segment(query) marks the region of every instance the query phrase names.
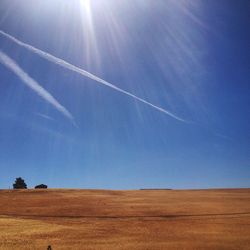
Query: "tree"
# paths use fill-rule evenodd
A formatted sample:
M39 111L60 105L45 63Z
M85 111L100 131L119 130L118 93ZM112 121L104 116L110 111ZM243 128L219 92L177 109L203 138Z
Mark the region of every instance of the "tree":
M48 186L44 184L42 184L35 186L35 189L47 189Z
M15 183L13 185L13 189L27 189L27 186L24 180L20 177L18 178L16 178Z

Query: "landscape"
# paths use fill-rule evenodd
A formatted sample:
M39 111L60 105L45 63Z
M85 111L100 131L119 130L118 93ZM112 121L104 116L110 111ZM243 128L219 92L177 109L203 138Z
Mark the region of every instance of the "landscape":
M250 126L250 0L35 0L0 0L0 250L229 250L250 250Z
M82 249L86 250L103 249L125 249L138 250L153 249L157 250L172 249L249 249L250 241L250 189L178 190L134 190L128 191L96 190L58 189L32 190L0 190L0 249L47 249L48 244L53 249Z

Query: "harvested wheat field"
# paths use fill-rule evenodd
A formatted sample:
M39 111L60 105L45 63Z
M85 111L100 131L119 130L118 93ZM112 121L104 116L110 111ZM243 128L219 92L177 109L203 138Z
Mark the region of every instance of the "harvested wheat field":
M250 249L250 189L192 190L148 190L126 191L88 190L50 189L46 190L0 190L0 249L47 249L49 244L54 249L101 249L127 249L131 250L162 249Z

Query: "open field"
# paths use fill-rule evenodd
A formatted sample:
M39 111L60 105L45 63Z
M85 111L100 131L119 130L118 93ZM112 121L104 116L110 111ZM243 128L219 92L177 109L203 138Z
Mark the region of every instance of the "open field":
M0 190L0 249L47 249L48 244L54 249L74 249L99 250L127 249L131 250L180 249L250 249L250 189L193 190L149 190L127 191L85 190L53 189L46 190Z

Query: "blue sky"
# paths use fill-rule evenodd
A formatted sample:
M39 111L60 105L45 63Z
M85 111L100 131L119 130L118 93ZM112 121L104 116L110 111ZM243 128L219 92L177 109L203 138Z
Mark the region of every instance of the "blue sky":
M55 187L124 189L147 188L202 188L225 187L250 187L250 97L250 30L250 2L246 0L237 1L231 0L220 1L190 0L181 1L167 0L152 1L132 0L121 1L111 0L76 1L58 0L16 1L0 0L0 30L27 44L51 54L87 71L124 90L168 111L187 122L180 121L133 98L45 59L10 40L6 36L0 35L1 52L8 56L15 64L49 94L72 115L76 125L58 108L31 88L2 62L0 68L0 188L10 188L15 178L20 176L24 178L29 187L42 183Z

